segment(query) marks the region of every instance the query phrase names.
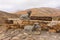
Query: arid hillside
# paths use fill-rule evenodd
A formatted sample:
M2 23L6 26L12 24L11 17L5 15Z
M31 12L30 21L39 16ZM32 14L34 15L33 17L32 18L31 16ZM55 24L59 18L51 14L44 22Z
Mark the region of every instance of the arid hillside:
M3 12L5 11L0 11L0 24L4 23L5 21L5 19L10 18L17 18L21 15L19 14L26 14L28 10L32 11L31 16L60 16L60 10L59 9L51 8L47 8L43 7L41 8L34 8L21 11L18 11L14 13L16 14L11 13Z
M4 24L5 20L8 18L17 18L18 16L14 14L9 13L2 11L0 11L0 24Z
M31 16L60 16L60 10L55 8L51 8L44 7L40 8L35 8L29 9L22 11L18 11L15 13L19 15L20 14L26 14L28 10L31 10L32 12Z

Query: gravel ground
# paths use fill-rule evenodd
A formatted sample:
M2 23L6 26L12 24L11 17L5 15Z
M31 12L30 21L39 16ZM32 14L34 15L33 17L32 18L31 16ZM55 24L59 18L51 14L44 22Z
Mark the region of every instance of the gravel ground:
M40 36L39 34L34 34L34 32L31 33L31 32L26 33L26 32L19 29L15 29L17 30L10 30L6 32L0 33L0 40L60 40L60 33L48 33L45 31L41 32ZM29 35L29 33L30 33L30 34Z

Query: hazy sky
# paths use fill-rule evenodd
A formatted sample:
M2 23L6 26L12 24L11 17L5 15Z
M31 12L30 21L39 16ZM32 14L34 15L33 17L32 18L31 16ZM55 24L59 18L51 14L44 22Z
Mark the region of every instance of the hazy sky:
M22 10L32 8L45 7L51 7L55 8L56 7L60 7L60 0L0 0L0 10L11 12L18 10Z

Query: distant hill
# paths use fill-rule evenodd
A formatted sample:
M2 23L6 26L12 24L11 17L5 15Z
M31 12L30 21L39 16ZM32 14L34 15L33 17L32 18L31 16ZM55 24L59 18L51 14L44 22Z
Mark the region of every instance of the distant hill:
M4 24L5 20L8 18L17 18L18 16L14 14L9 13L2 11L0 11L0 24Z
M35 8L29 9L22 11L18 11L15 13L19 15L20 14L26 14L28 10L31 10L32 12L31 16L60 16L60 10L55 8L51 8L44 7L40 8Z

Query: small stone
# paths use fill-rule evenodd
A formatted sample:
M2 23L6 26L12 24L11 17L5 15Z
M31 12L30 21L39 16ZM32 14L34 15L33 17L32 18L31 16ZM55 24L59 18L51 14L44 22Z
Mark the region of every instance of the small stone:
M27 38L24 40L35 40L32 38Z
M42 34L38 31L37 33L36 31L32 34L40 35L38 34Z
M25 35L21 35L23 36L20 36L20 38L24 39L28 36Z
M40 40L46 40L44 38L40 38Z
M19 37L15 37L13 38L11 39L13 40L19 40Z
M26 33L24 33L24 35L29 35Z
M19 37L23 35L24 34L18 34L20 35L16 35Z

